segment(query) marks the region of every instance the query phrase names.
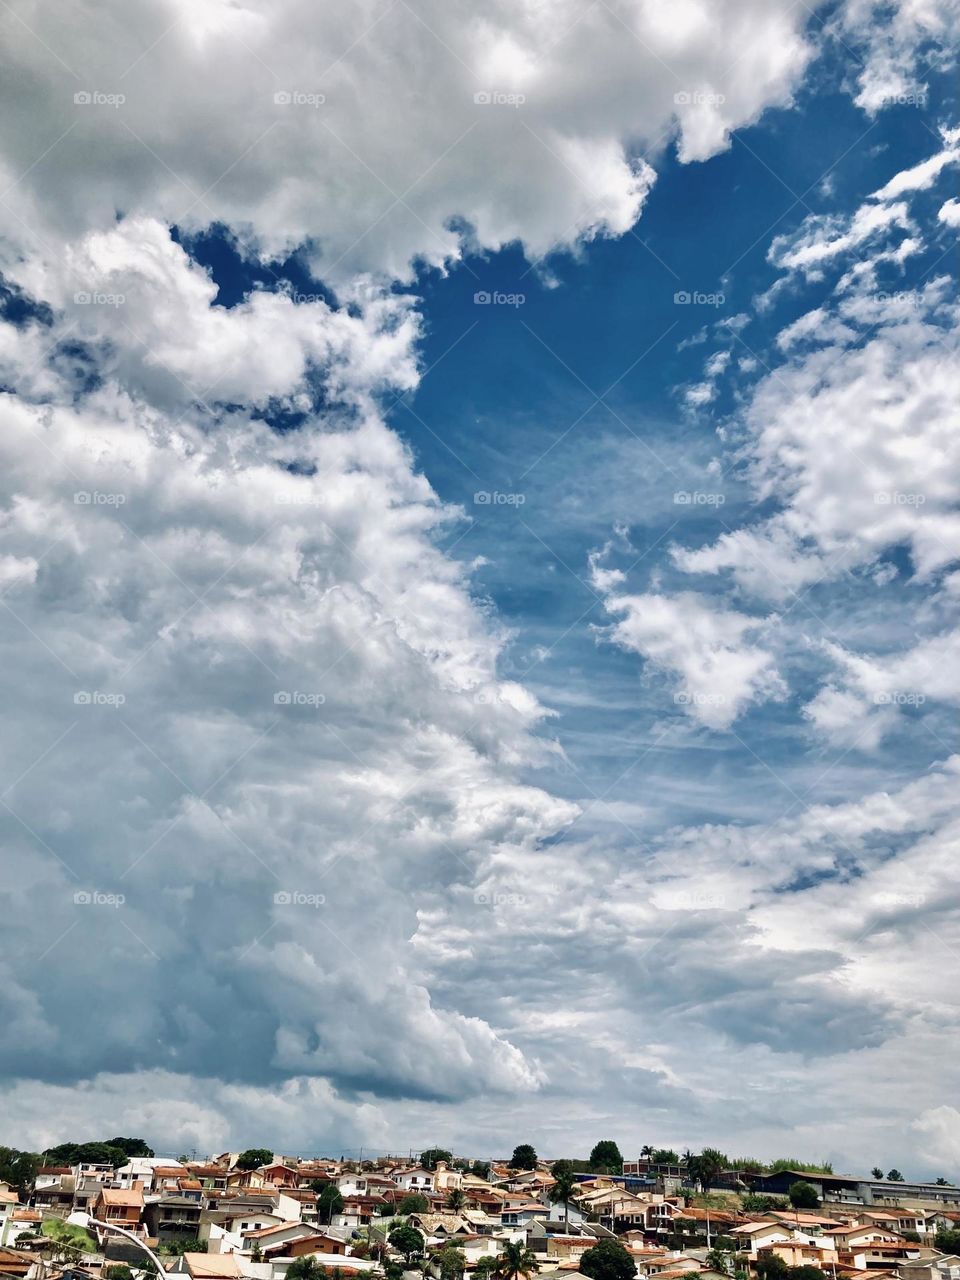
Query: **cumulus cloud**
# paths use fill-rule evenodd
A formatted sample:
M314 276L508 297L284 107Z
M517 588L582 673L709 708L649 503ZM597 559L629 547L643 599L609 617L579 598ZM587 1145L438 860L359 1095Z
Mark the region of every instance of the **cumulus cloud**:
M935 288L930 294L902 295L897 306L885 298L860 300L830 318L834 339L853 323L873 329L863 344L838 357L834 346L808 351L760 381L745 412L750 474L759 500L775 497L783 509L765 521L726 532L706 547L676 549L675 562L687 572L714 574L728 569L747 590L781 600L804 586L873 562L887 548L904 544L910 551L917 575L930 579L960 554L955 506L960 496L953 416L960 389L956 317ZM781 343L791 348L808 323L798 321Z
M927 87L925 77L929 70L947 70L954 64L960 29L960 6L956 0L861 0L848 0L838 11L836 23L842 38L855 40L863 54L863 65L858 77L856 102L870 114L901 104L915 104L924 102Z
M675 135L682 160L703 160L727 146L730 130L752 121L770 104L787 104L814 50L803 29L805 16L784 0L672 5L669 18L650 0L620 0L592 8L567 0L535 7L496 3L480 14L466 3L379 4L320 11L303 0L240 8L159 0L109 5L93 25L65 6L34 6L19 0L4 12L3 27L13 65L2 102L4 185L16 184L6 229L20 239L28 226L48 239L105 227L118 210L195 228L219 221L233 227L255 250L272 256L308 243L318 273L339 285L368 270L406 278L414 258L441 265L459 257L464 226L472 244L490 250L519 239L532 258L602 235L621 235L635 222L654 176L642 153L655 157ZM49 148L51 162L33 164Z
M600 634L621 648L641 655L650 666L678 678L674 701L707 727L725 730L750 703L783 696L784 688L771 650L751 641L752 636L768 628L770 620L747 615L723 608L709 598L689 592L670 596L656 593L628 594L615 590L623 582L622 574L602 568L599 554L592 559L594 585L604 594L604 608L620 619Z
M146 1067L215 1074L260 1088L277 1073L390 1095L460 1098L481 1088L519 1092L540 1087L543 1071L483 1019L434 1004L408 945L421 903L457 881L469 883L496 850L518 859L567 822L576 810L514 776L545 755L533 732L543 713L529 693L497 679L500 634L472 602L464 571L434 548L433 536L459 514L441 504L371 405L376 388L409 386L415 368L406 306L371 296L368 308L349 315L260 294L230 311L212 307L213 285L156 224L140 220L82 240L58 262L34 263L27 283L43 292L51 313L7 337L3 395L4 697L17 730L5 739L8 893L15 946L2 1003L18 1035L6 1038L0 1061L7 1076L29 1072L50 1084ZM308 411L298 432L279 434L230 401L306 396L310 371L342 401L340 410ZM100 272L90 290L125 294L122 304L69 304L72 288L92 262ZM81 387L56 358L81 323L89 375ZM219 374L225 402L180 390ZM22 361L44 350L43 377Z

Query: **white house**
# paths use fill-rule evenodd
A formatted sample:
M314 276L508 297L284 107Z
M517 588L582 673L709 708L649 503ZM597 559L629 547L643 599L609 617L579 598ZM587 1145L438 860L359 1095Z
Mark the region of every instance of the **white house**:
M435 1180L433 1173L421 1167L413 1167L397 1171L393 1174L393 1178L399 1188L405 1192L413 1193L420 1192L430 1192L434 1190Z

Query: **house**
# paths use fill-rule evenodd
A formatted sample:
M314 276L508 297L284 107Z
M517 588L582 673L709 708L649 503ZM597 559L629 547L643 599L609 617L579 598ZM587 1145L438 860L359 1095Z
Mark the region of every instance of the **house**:
M406 1193L424 1192L433 1192L435 1185L435 1180L432 1172L416 1165L415 1167L398 1170L393 1176L393 1180L398 1187Z
M753 1222L733 1228L729 1233L743 1250L749 1252L752 1259L756 1259L760 1250L773 1244L786 1242L794 1239L794 1233L779 1223L771 1222Z
M379 1216L388 1203L383 1196L375 1196L357 1195L344 1198L342 1209L333 1215L332 1225L343 1227L357 1228L368 1225Z
M338 1237L322 1232L315 1232L308 1235L287 1240L286 1242L266 1240L261 1241L261 1247L264 1257L271 1260L276 1256L292 1258L308 1255L317 1256L319 1261L324 1262L331 1257L344 1257L348 1255L348 1247L346 1242Z
M462 1216L452 1213L425 1213L410 1214L409 1223L423 1233L428 1242L433 1241L442 1242L454 1236L465 1236L476 1234L473 1226Z
M198 1236L202 1212L202 1204L192 1197L181 1195L166 1195L144 1205L143 1217L149 1237L156 1240L162 1245L185 1239L192 1239Z
M28 1252L0 1246L0 1277L10 1277L14 1280L23 1280L31 1270L36 1267L36 1258Z
M243 1232L244 1249L250 1249L256 1242L263 1250L280 1246L285 1247L299 1241L316 1235L314 1228L299 1221L285 1222Z
M757 1260L773 1255L781 1258L790 1267L810 1265L822 1268L826 1262L832 1268L836 1259L835 1251L831 1248L798 1240L788 1240L788 1241L764 1245L757 1252Z
M76 1180L70 1170L46 1181L42 1187L35 1188L33 1199L35 1206L49 1211L55 1214L65 1216L75 1207Z
M447 1193L456 1189L463 1189L463 1175L461 1171L449 1168L445 1161L438 1161L434 1170L434 1187L438 1192Z
M130 1188L112 1188L101 1186L93 1201L91 1212L94 1219L136 1232L142 1233L141 1218L144 1207L144 1197L142 1188L138 1183Z
M960 1256L952 1254L938 1254L932 1257L901 1262L897 1264L896 1273L898 1280L960 1280Z
M501 1222L503 1227L526 1227L536 1220L543 1221L550 1217L550 1209L538 1201L516 1202L504 1204L501 1214Z
M279 1162L261 1167L258 1171L261 1179L261 1185L268 1185L293 1188L300 1186L301 1178L299 1172L285 1164Z
M177 1178L187 1171L180 1162L167 1158L145 1157L130 1158L128 1163L117 1170L113 1180L122 1187L131 1187L138 1181L145 1191L151 1191L165 1176Z
M0 1246L9 1243L14 1233L10 1232L11 1217L19 1203L17 1194L9 1189L0 1189Z
M26 1238L32 1238L40 1233L42 1226L42 1212L38 1209L15 1205L10 1212L4 1226L3 1234L0 1238L0 1244L15 1246L19 1240L21 1245Z

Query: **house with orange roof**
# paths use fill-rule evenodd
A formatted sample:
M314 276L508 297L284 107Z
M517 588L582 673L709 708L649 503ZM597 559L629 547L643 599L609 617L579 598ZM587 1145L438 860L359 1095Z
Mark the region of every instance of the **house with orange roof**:
M113 1188L101 1186L94 1199L90 1211L95 1219L138 1233L144 1232L141 1222L144 1206L144 1193L141 1185L137 1183L129 1188Z

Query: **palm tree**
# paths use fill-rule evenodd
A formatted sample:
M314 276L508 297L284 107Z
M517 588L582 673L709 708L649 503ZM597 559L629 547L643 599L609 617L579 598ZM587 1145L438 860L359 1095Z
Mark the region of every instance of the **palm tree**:
M466 1201L466 1196L464 1192L461 1188L454 1187L450 1190L445 1203L445 1207L450 1210L458 1213L465 1207Z
M537 1258L527 1246L520 1242L506 1242L503 1252L498 1259L498 1264L493 1274L496 1280L526 1280L530 1276L536 1273L538 1266Z
M564 1208L564 1219L565 1225L569 1220L569 1203L577 1182L571 1171L563 1170L554 1174L554 1183L549 1189L549 1197L552 1203L561 1203Z

